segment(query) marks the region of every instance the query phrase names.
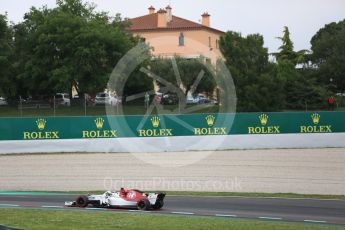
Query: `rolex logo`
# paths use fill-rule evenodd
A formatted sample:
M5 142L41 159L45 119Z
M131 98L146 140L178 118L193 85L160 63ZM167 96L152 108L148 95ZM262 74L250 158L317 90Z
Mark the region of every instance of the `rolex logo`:
M204 119L206 119L208 126L213 126L215 121L215 117L211 115L209 115Z
M60 136L59 131L43 131L46 127L47 120L42 118L40 118L36 120L36 125L39 131L28 132L26 131L23 132L23 139L26 140L30 140L49 139L60 139Z
M157 128L159 126L160 122L160 118L156 116L152 118L151 121L154 128Z
M258 117L261 124L261 126L252 127L248 127L248 134L279 134L281 133L280 128L280 126L276 125L271 125L265 126L267 125L269 120L269 116L266 114L262 114Z
M139 129L138 132L139 137L160 137L173 136L173 129L163 128L158 128L160 125L160 117L158 116L153 116L151 119L151 124L152 122L153 129Z
M104 120L102 118L99 118L95 119L95 122L97 129L102 129L104 124Z
M304 125L300 126L300 133L332 133L333 131L332 125L320 125L320 121L321 115L317 113L315 113L311 115L311 120L313 123L313 125Z
M104 120L102 117L99 117L94 120L95 125L98 130L83 130L82 133L82 138L116 138L118 134L117 135L117 130L113 130L103 129L105 121Z
M315 125L319 124L320 120L320 115L316 113L315 113L311 115L312 120Z
M259 117L261 125L265 126L268 122L268 115L264 114L260 115Z
M36 124L39 130L44 130L45 129L46 121L45 119L37 119Z

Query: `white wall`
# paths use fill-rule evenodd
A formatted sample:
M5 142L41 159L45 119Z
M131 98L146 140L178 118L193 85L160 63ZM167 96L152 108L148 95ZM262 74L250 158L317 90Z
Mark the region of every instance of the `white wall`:
M265 149L288 148L338 148L345 147L345 133L330 133L326 134L290 134L268 135L233 135L225 136L171 137L149 138L129 138L107 139L81 139L59 140L12 141L0 141L0 154L23 153L48 153L71 152L164 152L187 151L227 150L232 149Z

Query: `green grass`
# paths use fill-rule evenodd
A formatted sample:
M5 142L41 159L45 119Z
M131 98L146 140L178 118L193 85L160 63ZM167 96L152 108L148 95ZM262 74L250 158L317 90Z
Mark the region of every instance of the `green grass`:
M41 116L45 117L54 116L85 116L85 108L80 106L62 107L56 108L55 112L54 114L54 109L50 108L40 109L24 109L21 111L16 107L4 106L0 106L0 117L36 117ZM124 106L122 112L117 110L115 106L111 115L121 114L119 115L141 115L145 114L147 110L145 109L143 105L130 105ZM105 106L93 106L89 107L86 107L86 116L98 116L107 115L107 112ZM162 108L164 109L163 114L174 114L179 113L177 106L171 105L166 105ZM216 113L220 110L218 106L207 107L206 107L199 110L192 113ZM153 114L161 114L162 111L153 110ZM186 107L189 108L190 106Z
M336 111L343 112L345 111L345 107L340 107L336 109Z
M62 211L35 209L29 209L9 208L7 209L0 209L0 225L4 225L10 227L39 230L44 229L199 229L254 229L258 230L281 229L286 229L297 230L302 229L306 230L317 229L335 229L337 228L323 225L276 222L248 220L240 219L231 219L211 217L182 216L174 215L134 214L114 213L107 211L82 211L76 210L66 211Z
M49 108L43 109L23 109L21 112L18 107L4 106L0 106L0 117L36 117L43 116L41 117L60 116L85 116L85 108L81 106L61 107L57 107L54 114L54 109ZM119 111L114 107L113 115L119 114L120 115L141 115L145 114L147 110L145 109L143 105L134 104L130 105L126 105L122 107L124 109ZM97 105L99 106L88 106L86 109L86 116L98 116L107 115L107 112L105 106ZM152 114L180 114L177 105L164 105L163 107L164 111L160 111L154 110ZM208 107L206 106L197 111L193 111L192 113L218 113L220 108L216 106ZM285 110L282 112L305 112L300 110ZM345 111L345 107L336 108L336 111ZM190 104L186 108L192 107ZM315 111L320 111L319 109L315 109ZM308 111L314 111L313 109ZM185 113L183 110L181 113Z

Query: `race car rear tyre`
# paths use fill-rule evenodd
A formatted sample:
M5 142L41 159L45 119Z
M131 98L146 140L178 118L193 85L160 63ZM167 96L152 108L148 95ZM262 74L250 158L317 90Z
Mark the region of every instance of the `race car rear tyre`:
M164 201L162 200L157 200L155 204L154 206L153 204L153 209L161 209L163 207L164 203Z
M148 210L150 208L150 204L148 200L144 199L143 199L139 201L138 200L137 207L139 210Z
M76 205L79 207L86 207L88 204L88 197L86 196L79 196L76 200Z

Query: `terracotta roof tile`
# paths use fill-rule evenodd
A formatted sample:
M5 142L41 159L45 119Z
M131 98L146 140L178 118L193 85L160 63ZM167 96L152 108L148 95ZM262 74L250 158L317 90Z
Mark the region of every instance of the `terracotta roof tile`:
M131 25L128 30L130 31L151 30L162 30L187 29L206 29L215 31L220 33L224 33L224 32L213 28L207 27L199 23L198 23L185 19L176 16L172 16L172 20L171 21L167 23L167 27L163 28L158 28L158 13L153 13L155 14L151 14L131 19L130 18L131 24Z

